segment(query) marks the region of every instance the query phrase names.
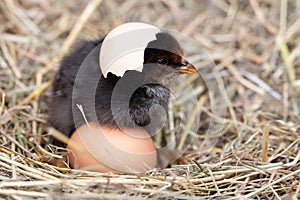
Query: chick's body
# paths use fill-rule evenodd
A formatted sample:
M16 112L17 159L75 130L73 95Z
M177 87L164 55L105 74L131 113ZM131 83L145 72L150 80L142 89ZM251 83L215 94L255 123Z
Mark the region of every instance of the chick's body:
M181 72L184 67L184 73L187 68L194 70L195 68L185 60L182 54L182 50L176 40L170 35L166 33L158 33L155 40L150 42L144 52L144 64L142 72L133 70L127 71L121 78L111 73L109 73L105 79L101 72L99 65L96 61L83 65L84 62L89 62L88 56L92 54L99 55L100 48L103 40L91 41L85 42L81 44L73 51L63 59L53 85L53 93L50 111L50 124L58 130L68 136L72 134L74 130L85 123L85 116L87 121L98 121L100 125L106 125L117 128L123 127L146 126L150 124L158 124L153 121L158 121L163 116L162 112L151 111L152 108L158 105L167 110L168 101L170 94L168 86ZM80 111L80 106L84 112Z

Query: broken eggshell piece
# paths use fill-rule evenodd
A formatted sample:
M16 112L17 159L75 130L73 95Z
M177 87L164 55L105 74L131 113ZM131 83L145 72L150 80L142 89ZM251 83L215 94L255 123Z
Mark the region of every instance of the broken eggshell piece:
M152 25L144 23L134 22L126 23L116 27L106 36L103 42L101 47L99 59L100 63L100 67L103 75L106 79L108 73L110 72L118 76L122 77L127 70L136 70L141 72L143 68L144 55L144 51L150 41L157 39L155 35L161 31L160 29Z

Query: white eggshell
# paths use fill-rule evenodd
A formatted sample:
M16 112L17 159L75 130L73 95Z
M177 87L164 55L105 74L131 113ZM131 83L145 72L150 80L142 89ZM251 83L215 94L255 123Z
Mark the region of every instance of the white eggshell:
M133 70L142 71L144 58L144 51L146 47L149 42L156 39L156 34L162 31L158 28L150 24L135 22L126 23L116 27L106 36L102 44L99 58L101 70L105 78L109 72L121 77L127 70Z
M78 169L82 169L101 172L108 172L119 171L135 173L142 173L155 168L157 158L155 146L151 138L145 129L139 127L135 128L129 128L121 130L119 129L112 129L106 126L101 127L96 123L91 123L88 125L84 125L77 129L72 135L68 147L70 151L69 158L71 167Z

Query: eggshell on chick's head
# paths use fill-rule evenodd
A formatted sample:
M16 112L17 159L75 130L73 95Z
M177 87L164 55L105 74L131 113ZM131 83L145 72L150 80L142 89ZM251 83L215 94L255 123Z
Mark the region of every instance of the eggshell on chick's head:
M69 155L69 159L71 167L77 169L82 169L101 172L110 172L119 171L135 173L142 173L155 168L157 160L156 150L153 141L145 129L139 127L122 129L111 128L107 126L100 126L96 123L91 123L88 125L84 125L79 128L72 134L68 147L70 151Z
M129 70L136 70L141 72L143 68L144 54L145 49L150 41L156 40L156 34L162 31L157 27L149 24L138 22L130 22L118 26L108 33L103 42L101 48L99 58L100 67L103 75L106 78L109 72L122 77L125 72Z

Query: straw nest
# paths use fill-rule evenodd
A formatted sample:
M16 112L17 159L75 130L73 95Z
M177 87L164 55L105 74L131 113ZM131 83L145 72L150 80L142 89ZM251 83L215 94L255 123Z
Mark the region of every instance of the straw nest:
M290 1L253 0L247 1L199 1L185 0L171 1L165 0L142 1L134 0L122 1L94 0L88 1L5 0L0 2L0 80L1 84L0 91L0 197L8 199L173 199L300 199L300 122L299 118L300 94L300 4L298 0ZM177 30L193 39L206 51L208 55L197 52L189 52L195 65L207 72L207 76L214 74L210 80L219 84L224 83L223 97L214 99L218 102L223 102L226 113L218 116L212 110L209 92L218 93L218 87L205 90L196 74L188 79L197 92L198 102L197 113L202 114L197 133L189 131L191 121L195 120L195 112L190 114L186 120L185 131L179 135L175 148L185 145L189 135L196 135L194 142L183 156L167 168L155 170L146 174L99 173L68 169L65 165L66 150L47 143L49 136L47 121L47 107L49 102L51 81L58 67L59 60L76 41L101 37L117 25L129 21L138 21L147 22L158 26ZM222 131L211 131L211 140L216 144L207 152L200 151L211 119L221 124ZM212 61L215 65L206 65Z

